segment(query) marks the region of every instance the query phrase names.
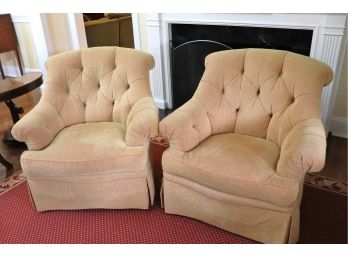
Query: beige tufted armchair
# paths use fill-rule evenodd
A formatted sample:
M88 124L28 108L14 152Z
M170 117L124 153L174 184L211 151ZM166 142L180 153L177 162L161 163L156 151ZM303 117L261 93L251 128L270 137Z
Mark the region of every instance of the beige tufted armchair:
M191 217L258 241L268 243L298 242L299 232L299 210L305 173L319 171L324 167L326 142L325 132L320 119L320 105L322 88L332 80L332 70L326 65L313 59L297 54L284 51L260 49L242 49L218 52L211 54L206 58L206 69L193 98L160 122L160 133L169 139L170 147L164 152L162 162L164 175L163 184L163 203L166 212Z
M158 110L153 101L149 83L149 71L154 65L154 58L147 53L126 48L112 47L99 47L64 53L52 57L46 62L47 76L46 87L38 104L13 127L12 134L17 140L25 142L29 149L22 154L21 161L24 175L28 178L29 188L37 210L105 208L134 208L147 209L154 201L154 186L148 151L149 137L157 135L159 118Z

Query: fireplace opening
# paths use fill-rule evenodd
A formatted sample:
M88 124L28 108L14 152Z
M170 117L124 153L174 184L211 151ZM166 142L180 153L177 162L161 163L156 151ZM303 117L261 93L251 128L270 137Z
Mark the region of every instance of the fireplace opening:
M228 26L214 25L171 24L171 39L170 43L171 55L171 65L173 109L178 108L192 97L196 89L204 71L204 60L207 55L214 52L231 49L250 48L263 48L285 50L309 56L312 42L313 30L303 29L270 28L258 27Z

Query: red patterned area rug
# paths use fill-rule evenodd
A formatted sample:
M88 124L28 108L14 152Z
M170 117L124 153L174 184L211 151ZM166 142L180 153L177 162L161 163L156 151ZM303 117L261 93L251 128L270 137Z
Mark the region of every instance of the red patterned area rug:
M23 243L72 244L76 243L83 244L108 244L139 243L146 244L150 243L167 244L176 243L209 244L224 243L229 244L256 243L251 240L222 230L204 223L189 218L166 214L159 206L155 206L148 210L89 210L67 211L50 211L39 213L33 208L29 197L26 179L19 173L0 184L0 243Z
M347 182L340 181L336 181L336 180L321 176L320 175L307 173L304 182L307 184L309 184L316 187L345 195L347 195L347 191L348 185L347 187Z

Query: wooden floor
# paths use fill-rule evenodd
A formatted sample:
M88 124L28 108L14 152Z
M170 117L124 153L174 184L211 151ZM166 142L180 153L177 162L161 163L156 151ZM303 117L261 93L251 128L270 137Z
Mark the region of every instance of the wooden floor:
M322 176L330 178L338 181L347 182L347 139L330 135L329 135L327 140L327 144L326 161L324 169L318 174Z

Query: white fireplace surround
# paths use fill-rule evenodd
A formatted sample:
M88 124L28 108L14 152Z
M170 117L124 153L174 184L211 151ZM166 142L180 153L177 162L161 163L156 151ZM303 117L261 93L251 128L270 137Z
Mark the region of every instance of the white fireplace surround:
M336 75L332 83L324 89L322 100L322 112L321 117L327 132L330 127L331 118L333 111L334 103L342 60L342 54L343 44L347 42L342 40L345 34L346 15L330 14L225 14L221 13L217 14L197 14L154 13L146 15L146 21L148 44L149 52L154 56L156 64L154 69L151 72L151 85L154 98L159 108L163 109L172 107L172 90L170 70L170 54L169 43L171 39L171 24L197 24L238 26L261 27L279 28L302 29L308 29L313 30L313 34L311 48L310 56L326 63L332 68ZM135 25L134 37L136 46L140 47L140 32Z

